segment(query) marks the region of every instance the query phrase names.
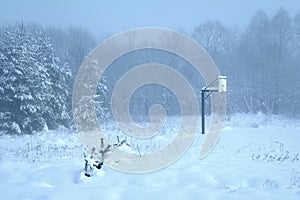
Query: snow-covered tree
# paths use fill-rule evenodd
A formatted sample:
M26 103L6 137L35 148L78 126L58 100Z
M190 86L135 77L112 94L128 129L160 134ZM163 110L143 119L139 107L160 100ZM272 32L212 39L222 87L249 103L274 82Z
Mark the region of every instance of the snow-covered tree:
M69 119L65 105L68 95L66 86L66 80L69 75L68 70L66 66L60 67L56 64L57 60L54 55L53 49L47 36L42 31L32 30L23 24L19 24L14 26L8 26L1 31L0 40L0 90L1 94L0 99L0 117L1 119L0 130L7 133L30 133L33 131L39 131L48 127L55 128L59 125L68 126L64 121Z
M72 73L73 74L77 74L78 69L86 56L96 45L96 41L92 35L88 31L83 28L77 27L70 27L66 29L52 27L45 30L49 35L57 56L61 57L61 63L69 62L69 67Z
M59 60L54 56L54 51L50 42L50 38L42 32L36 33L36 38L38 41L38 47L37 51L39 66L45 69L45 75L48 75L48 81L46 78L46 82L40 82L44 89L44 97L42 102L43 106L42 116L46 120L47 126L51 129L56 129L59 125L68 126L70 120L69 115L67 109L67 103L71 101L67 83L69 78L71 77L71 73L69 69L68 63L66 63L62 66L58 66Z

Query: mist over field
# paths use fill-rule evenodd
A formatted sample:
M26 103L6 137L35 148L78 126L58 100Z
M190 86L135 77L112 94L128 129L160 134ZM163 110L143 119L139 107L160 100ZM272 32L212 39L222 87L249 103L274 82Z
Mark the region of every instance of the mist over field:
M235 0L140 1L136 0L120 1L115 0L109 1L57 0L49 1L27 0L0 1L0 195L0 199L92 199L100 197L106 199L136 199L142 196L149 200L158 197L164 199L300 199L300 151L299 147L300 111L300 2L296 0L239 1ZM163 45L165 41L171 49L192 40L203 48L203 52L188 51L186 55L203 56L204 64L216 66L219 74L227 77L226 98L226 117L215 146L205 159L199 160L199 150L210 136L201 134L201 91L210 87L205 75L185 57L162 48L142 48L123 53L117 58L111 61L94 86L86 83L96 75L102 60L96 60L85 75L83 68L98 48L107 41L118 41L102 51L103 64L115 52L122 50L128 43L130 48L139 43L138 37L127 36L135 30L150 30L150 26L174 32L173 37L155 38ZM135 156L137 160L164 149L177 137L181 123L186 120L191 123L197 122L194 139L191 146L179 160L156 172L141 174L124 173L111 168L107 161L127 165L124 160L113 157L114 152L122 151ZM162 76L163 70L149 73L142 73L124 83L126 76L139 67L159 63L186 81L198 103L192 103L190 92L181 90L187 100L183 102L174 89L182 88L183 81L172 76ZM103 150L90 149L82 135L77 135L81 130L79 125L82 120L89 129L96 124L105 132L110 143ZM136 125L135 130L142 130L154 120L161 128L149 138L139 138L124 130L132 130L131 124L124 120L127 113ZM212 96L218 89L207 93L204 110L207 131L214 122L214 114L218 113L218 106L214 105ZM124 95L142 79L150 81L130 93L128 102ZM114 93L119 83L124 85L120 95ZM187 108L187 113L198 113L192 116L185 116L182 107ZM157 163L165 161L169 157L158 156ZM122 42L116 38L127 35ZM176 40L176 34L182 38L187 40ZM115 111L116 104L124 106ZM96 143L100 145L100 138L95 138ZM123 123L125 129L119 127L119 122ZM96 113L87 111L92 107ZM161 84L153 80L164 80ZM89 93L95 87L94 95ZM159 117L163 113L165 119ZM76 91L78 84L81 89Z

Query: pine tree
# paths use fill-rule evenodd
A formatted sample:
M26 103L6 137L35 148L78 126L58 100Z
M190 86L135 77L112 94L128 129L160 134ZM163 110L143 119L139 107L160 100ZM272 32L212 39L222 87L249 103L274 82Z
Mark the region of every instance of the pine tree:
M68 79L72 76L67 63L65 63L62 67L58 65L59 59L54 55L54 51L50 42L50 38L42 32L38 32L35 37L38 41L38 47L37 51L39 66L42 66L42 69L45 69L45 78L44 82L41 82L43 87L43 97L42 108L43 106L42 115L46 121L47 125L50 129L56 129L60 125L67 127L69 126L70 119L67 108L67 102L70 101L70 95L68 89Z
M8 133L32 133L32 131L40 131L46 127L56 128L60 125L68 126L68 124L65 120L69 121L67 110L65 105L68 97L68 93L66 85L67 79L70 75L67 66L61 67L57 65L57 58L55 58L53 49L46 35L41 31L31 29L21 24L13 26L8 26L1 32L0 39L0 90L1 94L0 101L0 118L2 122L0 125L0 131Z

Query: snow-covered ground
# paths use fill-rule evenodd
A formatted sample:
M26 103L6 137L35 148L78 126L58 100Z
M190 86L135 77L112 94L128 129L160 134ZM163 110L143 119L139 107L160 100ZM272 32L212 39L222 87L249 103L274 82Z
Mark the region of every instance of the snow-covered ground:
M245 115L239 114L231 117L224 128L219 142L209 156L203 160L198 160L200 148L205 136L199 134L191 148L180 160L168 167L153 173L143 174L132 174L119 172L104 166L97 176L90 178L80 178L84 163L82 154L84 149L77 135L66 130L53 131L15 137L2 135L0 139L0 199L152 199L277 199L300 199L300 121L290 120L275 116L267 117L263 115ZM165 137L169 137L172 129L168 128Z

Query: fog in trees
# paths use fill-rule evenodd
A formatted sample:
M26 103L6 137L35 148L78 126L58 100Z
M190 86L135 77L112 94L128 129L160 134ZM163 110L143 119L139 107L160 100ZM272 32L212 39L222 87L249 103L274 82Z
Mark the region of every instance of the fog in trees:
M46 129L56 129L60 127L72 128L72 92L74 80L82 61L98 43L93 34L81 27L73 26L64 27L56 26L47 26L17 22L13 24L7 24L0 27L0 132L15 134L29 133ZM203 46L215 61L222 74L228 76L228 88L227 99L228 115L239 112L250 113L280 114L290 117L300 117L300 111L300 16L300 11L293 16L283 8L279 8L275 14L269 15L262 10L257 11L253 16L245 28L224 25L219 21L210 20L198 25L189 35ZM137 65L153 62L165 64L178 71L188 79L199 97L201 89L205 84L190 64L178 56L169 53L156 50L144 50L130 53L121 57L109 66L103 77L99 79L99 86L95 98L99 119L106 120L111 117L110 102L112 91L118 79L131 68ZM160 85L151 84L138 89L133 95L130 104L130 111L135 121L147 121L149 109L152 105L158 103L164 105L170 115L180 114L179 104L173 93Z

